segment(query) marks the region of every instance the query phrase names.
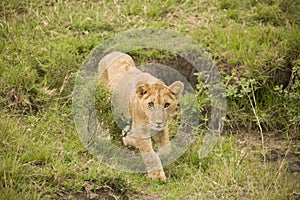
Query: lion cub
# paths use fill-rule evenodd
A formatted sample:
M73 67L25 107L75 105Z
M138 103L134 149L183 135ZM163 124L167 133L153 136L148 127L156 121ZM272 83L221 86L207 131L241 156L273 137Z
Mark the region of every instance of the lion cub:
M168 120L169 118L175 110L184 89L184 85L181 81L176 81L169 86L166 86L162 81L147 73L145 73L136 68L133 60L129 55L119 52L114 52L105 56L99 63L100 80L115 96L113 102L118 108L124 116L132 121L131 129L123 139L123 145L134 147L140 150L149 178L160 179L165 182L166 178L160 158L162 158L170 153L171 149L168 130ZM158 149L157 154L153 149L151 137L157 145Z

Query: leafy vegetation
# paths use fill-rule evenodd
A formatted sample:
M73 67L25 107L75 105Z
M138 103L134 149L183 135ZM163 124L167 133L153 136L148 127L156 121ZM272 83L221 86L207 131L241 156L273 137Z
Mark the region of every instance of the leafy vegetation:
M299 178L300 80L300 12L300 5L298 1L290 0L222 0L180 1L176 0L158 1L98 1L86 0L82 1L30 0L26 1L4 0L0 3L0 118L0 199L45 199L100 198L104 194L111 199L152 199L296 199L300 197ZM168 182L164 184L146 179L140 174L132 174L114 170L100 163L96 158L92 157L82 144L74 126L72 108L72 93L77 71L93 48L116 33L131 29L146 27L168 28L185 34L202 45L212 56L222 76L226 91L228 110L225 122L225 128L215 148L208 157L199 159L197 152L203 141L204 133L200 130L193 144L183 156L166 168ZM138 63L150 61L160 62L171 65L178 63L176 57L153 50L148 52L130 52ZM205 121L209 110L207 106L209 102L204 84L200 82L196 87L199 97L199 105L202 114L201 119ZM111 124L110 115L103 120ZM110 109L103 104L103 109Z

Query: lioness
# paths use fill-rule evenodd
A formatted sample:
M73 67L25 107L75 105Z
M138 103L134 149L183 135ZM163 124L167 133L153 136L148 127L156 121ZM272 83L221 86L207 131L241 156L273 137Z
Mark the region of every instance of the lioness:
M169 118L175 110L184 88L183 82L176 81L169 86L166 86L162 81L147 73L145 73L136 68L134 62L130 56L126 54L118 52L114 52L105 56L99 63L100 80L110 91L116 95L113 102L117 105L119 110L124 114L126 118L130 119L132 122L131 130L123 138L123 144L126 146L130 146L139 149L143 158L149 178L159 179L165 182L166 178L160 158L162 158L170 153L171 149L168 130L168 120ZM153 150L151 136L157 145L158 149L157 153Z

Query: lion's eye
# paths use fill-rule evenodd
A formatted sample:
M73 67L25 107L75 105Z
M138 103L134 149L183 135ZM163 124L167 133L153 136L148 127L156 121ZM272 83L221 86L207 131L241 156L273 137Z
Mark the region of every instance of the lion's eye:
M168 108L170 105L170 103L165 103L164 106L164 108Z
M149 102L148 104L149 108L153 108L154 107L154 103L153 102Z

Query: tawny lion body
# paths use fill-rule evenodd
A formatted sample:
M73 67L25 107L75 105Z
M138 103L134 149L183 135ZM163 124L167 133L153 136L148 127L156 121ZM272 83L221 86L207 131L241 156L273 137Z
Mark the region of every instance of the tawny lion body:
M115 102L121 111L127 118L132 120L132 126L131 130L123 140L124 145L135 147L140 151L148 173L148 177L158 179L165 181L166 177L162 167L161 158L162 158L170 153L171 149L168 130L168 120L169 118L175 110L184 88L183 82L176 81L169 86L167 86L160 80L148 73L145 73L137 69L131 57L126 54L118 52L114 52L105 56L99 63L100 80L112 93L116 94ZM151 138L152 137L158 148L157 154L153 149Z

